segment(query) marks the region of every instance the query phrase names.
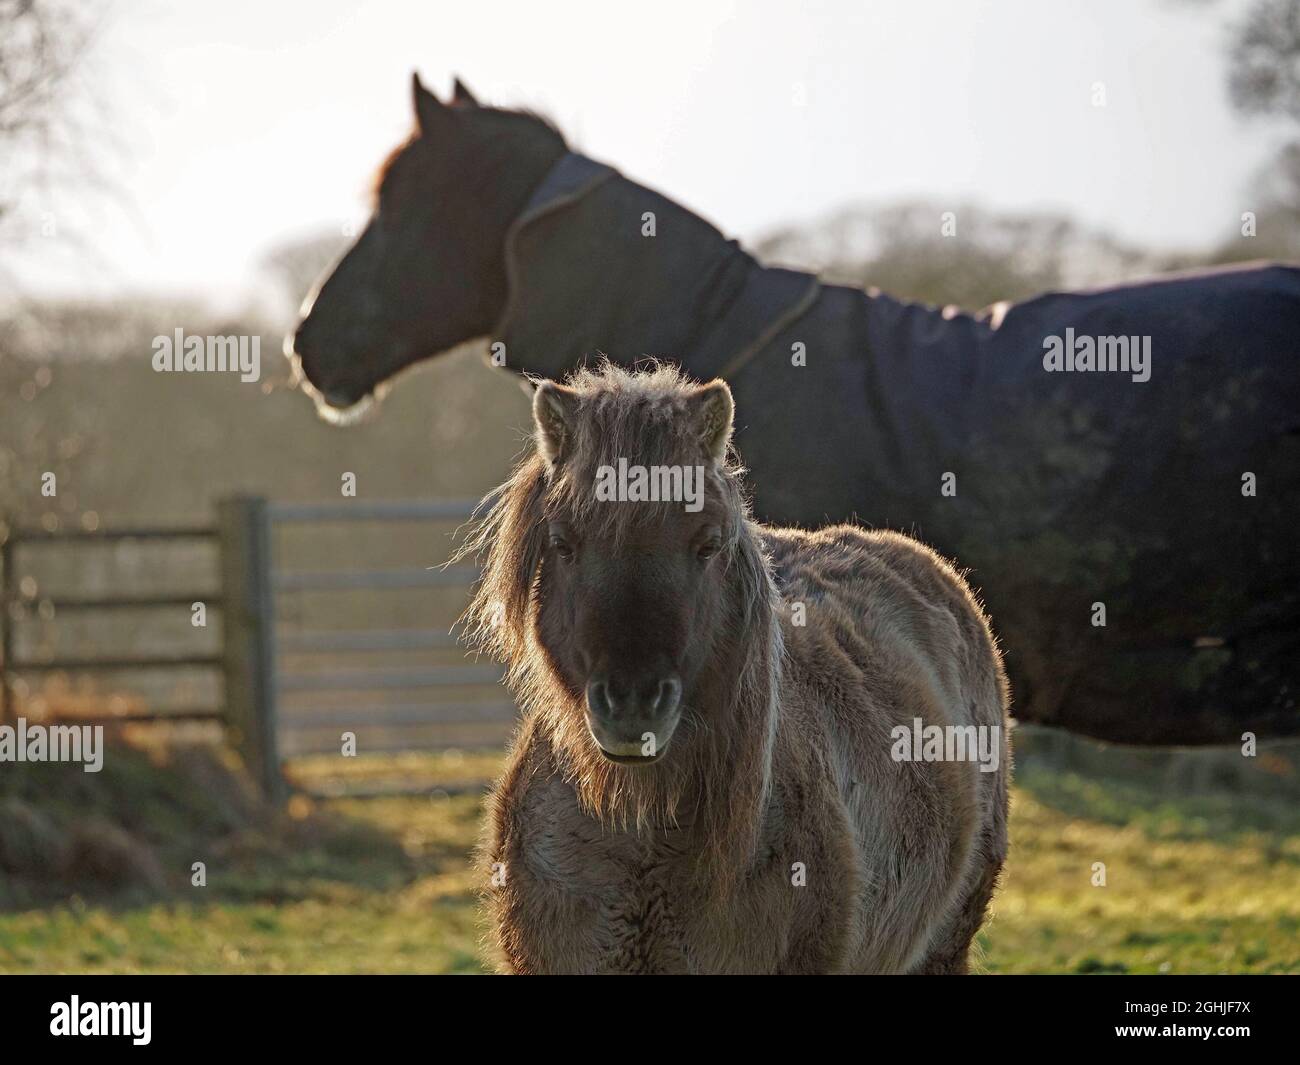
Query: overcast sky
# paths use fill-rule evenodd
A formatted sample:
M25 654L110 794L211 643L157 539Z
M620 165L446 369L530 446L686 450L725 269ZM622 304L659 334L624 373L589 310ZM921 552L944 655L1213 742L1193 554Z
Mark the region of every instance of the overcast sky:
M281 238L361 219L370 173L411 124L408 78L413 68L441 95L458 73L485 102L541 108L583 150L700 211L730 234L749 240L780 223L814 217L848 203L923 197L954 204L971 199L1001 208L1059 210L1138 242L1159 246L1201 245L1235 230L1255 173L1269 154L1269 132L1232 116L1224 89L1224 27L1242 3L1165 0L888 0L797 2L575 3L361 0L177 2L118 0L95 55L93 91L110 107L126 154L119 170L133 212L103 207L78 222L100 259L78 262L51 242L33 248L24 276L33 284L104 294L148 288L200 293L228 302L257 285L256 263ZM77 217L76 203L53 204L60 216ZM1105 107L1092 105L1097 82L1105 84Z

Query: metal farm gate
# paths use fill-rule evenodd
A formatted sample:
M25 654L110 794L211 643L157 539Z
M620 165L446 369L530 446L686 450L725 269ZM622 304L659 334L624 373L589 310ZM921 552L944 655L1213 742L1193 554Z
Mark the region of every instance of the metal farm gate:
M221 501L213 528L143 528L85 532L12 531L0 550L3 633L0 666L1 721L18 715L16 689L27 690L27 675L171 671L208 674L215 706L128 705L74 720L106 723L220 721L264 792L278 802L287 792L282 763L295 759L341 755L346 741L359 755L458 748L498 748L508 736L517 712L500 686L499 666L468 661L450 631L477 573L472 567L446 567L451 534L471 513L473 503L442 501L344 501L314 504L276 503L254 496ZM27 629L36 624L45 630L85 613L120 618L153 611L165 620L169 634L186 627L198 603L215 615L205 633L165 653L141 653L137 644L111 654L68 652L58 640L39 651ZM76 555L126 545L136 552L132 590L51 592L39 570L52 552ZM167 547L183 541L210 556L203 565L193 556L182 571L208 570L210 580L181 588L138 588Z
M509 735L517 712L501 685L502 670L497 664L470 661L450 631L478 574L473 566L445 567L453 531L471 516L472 501L350 501L315 504L245 502L244 526L265 528L274 556L269 565L272 625L261 626L273 643L274 710L281 758L340 753L343 732L353 733L359 754L502 746ZM303 558L302 542L317 546L315 558Z

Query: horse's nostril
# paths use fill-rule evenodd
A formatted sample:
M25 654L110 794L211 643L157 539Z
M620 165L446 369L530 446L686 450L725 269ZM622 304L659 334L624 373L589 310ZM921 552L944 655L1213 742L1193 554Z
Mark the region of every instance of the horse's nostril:
M675 708L680 696L681 684L674 676L660 681L651 704L652 713L661 714L670 712Z
M598 717L605 718L611 716L613 708L609 696L607 684L602 680L593 680L587 685L586 696L589 710Z
M607 722L623 721L633 723L665 717L675 711L680 701L681 683L675 676L661 679L655 678L636 683L619 683L618 677L592 679L586 687L586 698L588 709L594 716Z

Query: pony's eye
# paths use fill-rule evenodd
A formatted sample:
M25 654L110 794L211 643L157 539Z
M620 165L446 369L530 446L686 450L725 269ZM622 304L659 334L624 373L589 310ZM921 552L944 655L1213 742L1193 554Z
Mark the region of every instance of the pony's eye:
M573 557L574 553L572 546L560 536L553 534L550 537L550 544L560 558L565 561L571 561Z
M720 538L712 537L703 543L697 550L697 557L702 561L706 561L716 555L720 549L721 545Z

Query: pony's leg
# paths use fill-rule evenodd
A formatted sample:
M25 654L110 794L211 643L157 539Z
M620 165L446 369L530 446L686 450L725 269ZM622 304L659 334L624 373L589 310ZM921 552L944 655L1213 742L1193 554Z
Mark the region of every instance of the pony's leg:
M969 971L969 953L970 945L984 920L988 905L996 888L1002 865L1001 859L986 865L979 877L971 886L956 915L933 941L925 958L912 972L918 975L966 975Z
M934 938L923 960L911 972L920 975L966 975L969 971L969 952L971 943L984 921L989 903L997 886L1006 855L1007 845L1006 806L1006 778L999 782L994 808L980 838L980 848L975 858L980 867L967 889L960 906L944 928Z

